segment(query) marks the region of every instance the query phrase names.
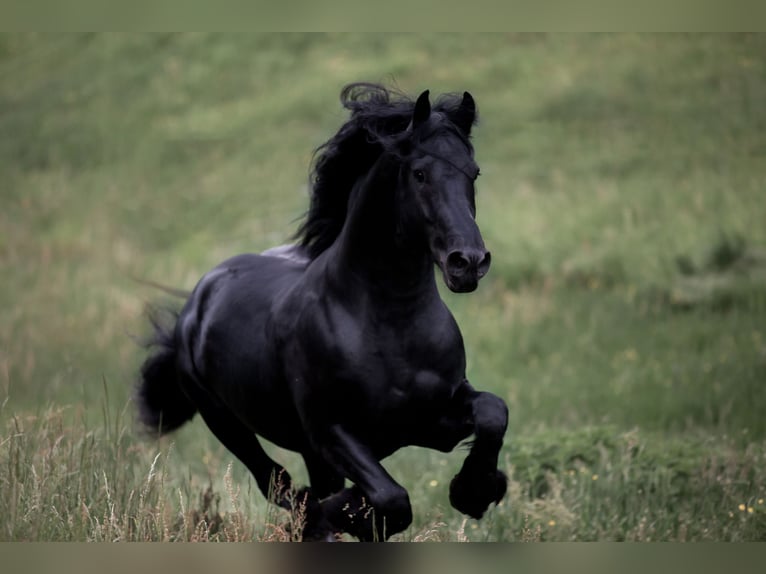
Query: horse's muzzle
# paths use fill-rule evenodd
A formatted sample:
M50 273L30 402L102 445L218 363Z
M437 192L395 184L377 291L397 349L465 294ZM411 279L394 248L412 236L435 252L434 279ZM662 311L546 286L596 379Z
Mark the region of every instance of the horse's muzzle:
M445 282L451 291L461 293L474 291L477 287L480 279L488 272L491 262L491 255L486 249L464 249L451 251L447 256L443 270Z

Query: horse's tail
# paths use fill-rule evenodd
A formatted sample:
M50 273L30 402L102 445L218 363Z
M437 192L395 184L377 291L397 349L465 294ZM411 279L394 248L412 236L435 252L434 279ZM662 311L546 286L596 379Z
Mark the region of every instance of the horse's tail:
M156 313L152 313L149 317L154 327L154 335L146 347L156 348L156 352L146 359L140 370L140 379L134 394L138 409L138 420L150 431L162 435L177 429L192 418L197 411L196 406L191 402L182 388L182 374L179 370L177 358L178 351L174 334L174 328L164 325Z

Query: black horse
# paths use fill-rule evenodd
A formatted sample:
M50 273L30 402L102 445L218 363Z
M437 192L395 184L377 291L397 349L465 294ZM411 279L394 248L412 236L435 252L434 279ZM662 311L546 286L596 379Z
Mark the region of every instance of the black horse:
M414 101L378 85L352 84L343 89L340 100L352 115L335 136L319 148L314 166L311 204L295 245L233 257L202 277L170 330L155 324L155 353L145 361L136 394L141 422L162 434L176 429L199 412L211 431L253 474L262 492L282 507L305 504L304 539L332 539L335 533L346 532L363 540L382 540L405 529L413 518L408 494L378 462L407 444L448 452L473 434L470 452L449 487L451 505L475 519L505 495L507 478L496 466L507 423L507 406L498 396L475 390L465 378L466 360L461 332L437 290L433 264L438 266L448 287L455 292L472 292L490 267L490 259L476 223L474 183L479 174L469 137L477 113L471 94L443 96L431 107L427 90ZM285 469L269 458L255 435L303 455L312 486L296 492Z

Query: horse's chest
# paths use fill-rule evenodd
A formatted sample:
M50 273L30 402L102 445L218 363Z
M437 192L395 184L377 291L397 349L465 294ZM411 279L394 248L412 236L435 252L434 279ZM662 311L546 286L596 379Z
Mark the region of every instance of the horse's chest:
M462 338L452 316L440 307L430 313L410 314L407 321L393 320L389 314L384 321L379 315L348 312L344 306L317 308L303 332L311 335L302 338L297 352L286 355L301 359L287 364L288 371L296 374L288 379L296 382L296 389L305 407L329 413L332 419L365 419L365 424L391 423L407 425L407 420L416 418L448 401L465 376L465 360Z
M383 391L388 398L390 406L395 410L416 410L420 412L424 408L429 408L441 404L446 401L452 396L454 389L463 377L455 373L446 373L436 369L419 368L400 380L390 379L388 388Z
M423 335L417 337L401 332L396 334L380 333L368 342L367 348L353 354L348 363L346 386L355 388L349 394L357 392L385 413L418 411L448 400L464 376L464 362L462 345L458 345L456 341L446 346L442 341Z

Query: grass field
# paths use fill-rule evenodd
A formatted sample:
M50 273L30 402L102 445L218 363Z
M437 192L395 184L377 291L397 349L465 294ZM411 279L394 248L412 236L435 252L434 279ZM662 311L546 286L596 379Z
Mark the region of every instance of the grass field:
M336 97L345 83L358 80L392 82L411 94L469 90L476 97L482 120L473 137L482 174L478 188L478 220L494 260L491 272L472 296L444 295L464 331L472 383L507 399L511 420L501 463L511 478L508 497L481 521L466 520L448 505L447 486L465 454L405 449L385 462L410 493L416 520L397 540L535 541L540 540L765 540L766 528L766 35L222 35L0 35L0 540L289 540L291 517L269 508L242 466L210 434L200 419L159 443L138 435L129 396L144 352L135 340L147 334L144 306L163 295L131 279L136 276L189 290L206 270L232 254L266 248L288 240L307 205L307 179L312 150L333 134L345 117ZM295 456L271 446L269 450L303 482L306 476Z

